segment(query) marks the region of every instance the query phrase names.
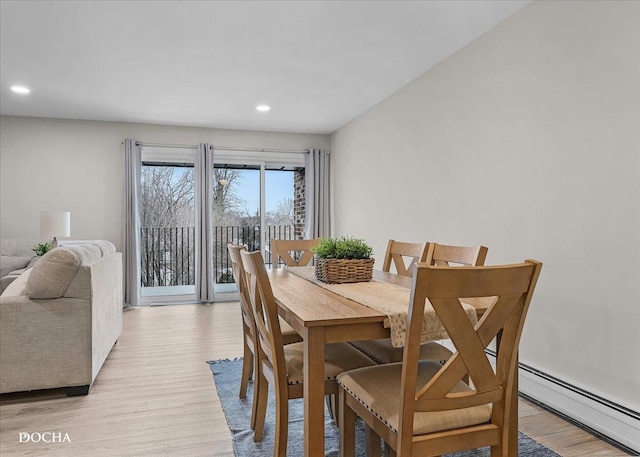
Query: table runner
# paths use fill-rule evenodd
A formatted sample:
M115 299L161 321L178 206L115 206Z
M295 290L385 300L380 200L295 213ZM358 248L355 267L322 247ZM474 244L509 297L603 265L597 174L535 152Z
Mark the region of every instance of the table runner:
M288 267L287 271L345 298L352 300L388 316L384 321L384 328L390 328L391 342L394 347L402 347L405 341L407 322L407 316L410 299L410 289L393 284L373 280L368 282L337 284L328 284L316 279L313 267ZM432 340L449 339L449 336L431 304L426 302L421 337L421 344ZM474 307L465 303L461 303L471 322L475 325L477 321L477 315Z

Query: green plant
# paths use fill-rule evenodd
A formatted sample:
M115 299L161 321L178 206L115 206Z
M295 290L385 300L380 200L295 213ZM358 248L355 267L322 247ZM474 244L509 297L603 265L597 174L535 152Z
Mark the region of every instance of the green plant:
M38 244L32 249L36 254L38 256L42 256L48 252L51 248L51 244L50 242L46 242L44 243Z
M320 243L315 247L311 249L318 257L326 259L368 259L372 254L372 248L362 240L351 237L344 236L339 238L328 238L322 239Z

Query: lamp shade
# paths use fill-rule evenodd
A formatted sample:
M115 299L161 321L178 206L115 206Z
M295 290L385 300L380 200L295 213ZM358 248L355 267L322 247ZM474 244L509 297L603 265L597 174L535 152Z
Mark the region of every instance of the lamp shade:
M51 239L57 237L70 237L70 212L66 211L41 211L40 216L40 234L43 239Z

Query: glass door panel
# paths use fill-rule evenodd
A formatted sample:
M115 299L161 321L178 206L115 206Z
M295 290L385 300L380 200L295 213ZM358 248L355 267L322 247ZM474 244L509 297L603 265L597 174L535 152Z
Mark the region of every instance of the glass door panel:
M193 295L195 291L195 215L194 174L193 164L180 164L143 162L141 173L141 198L140 202L141 236L141 284L143 297L154 297L184 295Z
M214 200L213 204L214 264L215 279L214 290L216 294L233 293L237 292L237 287L233 278L231 263L227 251L227 243L246 246L249 251L261 250L261 169L260 165L232 164L227 163L223 164L214 164Z
M300 209L300 194L297 202L294 183L295 179L300 172L282 167L278 169L266 169L265 174L265 226L266 236L265 262L269 268L272 266L273 258L270 247L270 239L293 239L301 237L304 226L304 206Z

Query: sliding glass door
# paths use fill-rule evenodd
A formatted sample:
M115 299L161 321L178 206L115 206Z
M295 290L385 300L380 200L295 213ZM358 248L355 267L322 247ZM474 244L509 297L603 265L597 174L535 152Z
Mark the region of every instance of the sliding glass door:
M194 150L181 150L144 148L141 175L141 198L140 202L141 290L143 302L152 303L167 301L192 301L195 293L195 215Z
M213 247L212 266L215 300L237 300L237 291L227 250L227 244L245 245L249 251L261 250L268 266L273 262L268 240L302 238L304 234L304 155L300 153L257 153L253 151L225 151L215 150L212 186L213 201L211 206ZM142 302L148 304L194 302L198 263L196 259L199 215L196 206L198 184L194 172L196 150L187 148L143 147L142 154L140 217L141 274Z
M238 291L231 272L231 267L226 248L227 243L246 245L249 251L261 250L267 267L271 266L272 259L269 243L270 239L293 239L303 237L304 223L304 154L282 153L265 153L258 155L254 152L236 151L216 151L214 158L216 189L214 193L215 206L214 219L214 270L216 274L215 288L216 298L220 300L234 299Z
M214 163L214 211L213 215L214 253L214 271L216 276L214 284L214 290L217 296L221 294L238 292L233 276L231 265L227 250L227 244L245 245L249 251L260 250L261 246L260 228L261 224L261 169L259 165L245 165L226 163Z

